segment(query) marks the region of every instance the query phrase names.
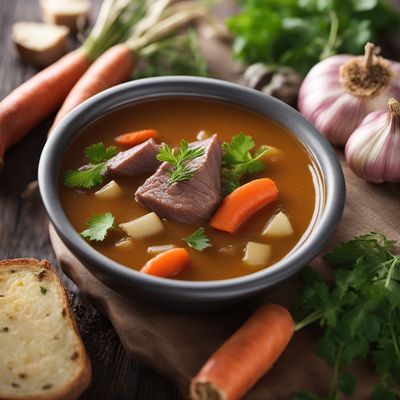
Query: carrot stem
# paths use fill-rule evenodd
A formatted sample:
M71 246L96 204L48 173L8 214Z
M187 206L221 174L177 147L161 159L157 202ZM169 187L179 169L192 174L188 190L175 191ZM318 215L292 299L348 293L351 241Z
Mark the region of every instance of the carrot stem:
M279 305L269 303L259 307L254 313L208 360L191 382L190 391L192 400L238 400L272 367L288 344L294 332L294 323L291 315L287 309Z

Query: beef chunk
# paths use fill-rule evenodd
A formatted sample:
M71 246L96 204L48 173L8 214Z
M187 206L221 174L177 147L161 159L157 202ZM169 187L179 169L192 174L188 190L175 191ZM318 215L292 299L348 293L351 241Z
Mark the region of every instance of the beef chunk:
M189 161L188 165L196 171L191 180L176 182L169 186L167 185L168 175L168 170L172 167L167 163L163 163L154 175L150 176L141 187L139 187L135 194L136 200L146 208L155 212L160 217L179 222L189 224L200 224L206 222L211 216L221 200L220 191L220 167L222 152L220 143L216 135L214 135L208 139L201 141L191 143L190 147L204 147L205 151L202 156Z
M126 176L130 176L155 172L161 163L161 162L156 159L156 155L158 154L160 146L152 139L150 139L145 142L129 149L125 151L120 152L114 157L107 162L108 171L113 174L119 176L123 175Z

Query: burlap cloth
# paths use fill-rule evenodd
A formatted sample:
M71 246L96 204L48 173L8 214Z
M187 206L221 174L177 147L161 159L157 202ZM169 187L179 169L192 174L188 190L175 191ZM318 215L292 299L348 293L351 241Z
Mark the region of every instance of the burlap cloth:
M188 383L212 352L230 336L249 314L255 304L247 304L231 310L209 315L193 315L166 311L137 302L127 300L104 285L90 274L86 268L72 255L57 236L53 229L50 229L51 239L57 258L63 270L110 320L127 352L136 360L170 378L178 385L184 398L188 397ZM318 327L311 327L296 333L291 343L274 367L249 393L244 399L251 400L288 400L295 391L302 389L309 389L321 394L327 392L331 377L331 371L324 361L315 355L315 343L319 333ZM347 188L347 198L343 217L337 228L329 246L352 237L372 230L382 232L392 239L399 239L400 225L400 214L399 209L400 185L376 185L367 183L356 177L341 159L346 178ZM271 301L290 306L296 289L297 282L295 277L272 289L256 302ZM359 364L353 369L359 379L357 399L367 399L375 380L368 364ZM320 260L316 258L311 266L323 274L330 273Z

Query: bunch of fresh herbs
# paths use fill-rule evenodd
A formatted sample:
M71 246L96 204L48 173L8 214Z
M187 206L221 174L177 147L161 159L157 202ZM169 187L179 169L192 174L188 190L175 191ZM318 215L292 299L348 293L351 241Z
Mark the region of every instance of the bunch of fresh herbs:
M395 400L400 388L400 256L392 254L394 242L386 239L384 235L376 233L370 233L355 238L335 248L323 258L330 266L334 267L334 284L330 285L309 268L301 273L301 289L296 301L295 314L297 318L296 331L314 322L318 322L323 328L323 335L318 344L317 351L333 369L332 388L324 400L338 400L343 395L351 397L356 391L356 378L348 372L342 374L342 368L348 366L356 359L363 359L368 357L381 381L372 395L371 400ZM307 392L300 392L292 400L320 400L314 395Z
M235 34L234 51L237 58L248 64L263 62L267 64L289 66L304 75L320 60L337 53L361 54L366 41L376 41L378 37L386 37L398 28L400 23L400 16L383 0L241 0L242 9L240 14L227 20L228 28Z

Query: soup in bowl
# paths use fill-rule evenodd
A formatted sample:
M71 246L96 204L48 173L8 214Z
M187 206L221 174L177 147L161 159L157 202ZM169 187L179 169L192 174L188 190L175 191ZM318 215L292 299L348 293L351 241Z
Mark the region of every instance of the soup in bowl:
M58 126L46 145L40 164L39 181L44 203L55 228L66 245L98 278L111 287L129 297L147 300L157 304L193 310L204 310L248 297L290 276L316 255L329 237L342 212L344 197L344 185L340 166L330 146L309 123L294 110L279 101L233 84L202 78L169 77L148 79L122 85L97 95L76 109Z

